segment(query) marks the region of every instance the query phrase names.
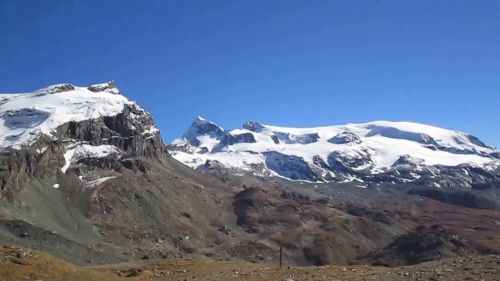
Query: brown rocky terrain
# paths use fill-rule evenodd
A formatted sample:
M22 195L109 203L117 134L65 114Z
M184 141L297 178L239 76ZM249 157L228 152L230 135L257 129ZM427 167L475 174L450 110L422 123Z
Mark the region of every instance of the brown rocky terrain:
M357 266L325 266L293 267L285 266L281 268L275 264L264 263L260 264L237 260L227 261L220 261L204 259L180 259L131 262L127 263L94 267L81 267L62 261L47 254L18 247L8 246L0 249L0 280L16 281L21 280L43 280L48 281L71 280L75 281L108 280L112 281L125 280L135 281L186 280L243 280L250 281L265 280L306 281L324 280L361 281L375 280L400 281L410 280L449 281L462 280L493 281L500 280L500 256L471 256L460 258L454 258L418 264L413 266L393 267L387 267L363 265Z
M275 262L280 243L284 245L284 256L288 263L296 265L357 264L375 264L401 265L449 257L483 254L495 254L500 252L500 213L497 209L469 208L455 204L450 204L418 195L411 191L418 187L392 187L379 190L358 188L349 185L305 184L278 179L270 180L247 176L238 177L230 175L216 176L195 171L167 156L154 159L135 157L120 160L106 159L115 169L84 164L80 168L92 173L113 178L91 189L80 181L75 173L57 173L55 177L31 178L13 199L2 198L0 214L0 243L5 244L18 244L49 252L63 259L83 265L112 263L142 259L191 257L236 258L257 262ZM411 243L396 247L394 243L422 228L432 236L432 225L442 230L436 238L437 242L426 246ZM497 191L476 191L495 199ZM56 182L61 185L57 190L51 186Z

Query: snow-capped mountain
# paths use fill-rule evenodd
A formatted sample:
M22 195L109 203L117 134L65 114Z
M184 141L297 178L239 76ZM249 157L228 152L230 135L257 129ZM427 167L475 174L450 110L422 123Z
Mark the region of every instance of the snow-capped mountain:
M500 163L500 152L494 148L487 145L474 136L465 133L412 122L393 122L383 121L312 128L292 128L264 125L254 122L246 122L242 129L226 130L212 122L198 117L182 137L173 141L169 146L174 158L195 169L205 170L220 167L249 172L263 176L278 176L294 180L317 181L335 181L342 182L354 180L368 184L372 182L415 182L423 180L432 180L434 186L465 186L469 187L498 181L498 163Z
M65 173L71 168L83 177L82 166L84 162L91 162L95 165L111 165L109 159L122 159L126 156L153 156L163 153L164 147L158 130L149 113L122 95L113 82L109 82L85 87L79 87L69 84L54 85L31 93L9 94L0 94L0 152L4 157L0 157L0 166L5 168L8 174L0 173L0 186L18 185L31 176L42 174L54 174L58 171Z
M86 87L77 87L70 84L64 84L54 85L31 93L11 94L0 94L0 148L11 148L18 149L24 146L31 146L41 135L54 136L58 127L69 122L76 122L104 117L115 116L122 112L126 106L138 107L134 102L130 101L118 91L114 84L110 82ZM147 129L152 133L159 131L153 126Z

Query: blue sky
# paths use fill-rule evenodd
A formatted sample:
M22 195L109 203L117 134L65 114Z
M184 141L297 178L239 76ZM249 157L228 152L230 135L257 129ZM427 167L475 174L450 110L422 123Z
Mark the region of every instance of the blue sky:
M500 1L423 0L325 1L240 1L236 0L218 1L143 1L1 0L0 5L0 92L17 92L28 91L63 82L85 85L114 79L124 94L135 100L153 114L167 142L181 135L198 114L229 128L237 128L246 120L286 126L317 126L376 120L400 120L421 122L469 132L500 148L500 5Z

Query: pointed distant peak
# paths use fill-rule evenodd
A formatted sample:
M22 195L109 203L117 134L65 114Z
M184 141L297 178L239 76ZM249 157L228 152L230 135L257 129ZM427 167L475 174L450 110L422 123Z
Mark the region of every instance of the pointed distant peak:
M194 145L197 145L198 142L196 137L206 135L212 138L219 138L223 136L226 131L221 127L215 123L208 120L200 116L197 116L194 121L186 132L184 133L183 138L184 138Z
M191 126L197 126L209 124L215 126L219 128L223 131L224 129L216 123L205 118L201 116L197 116L193 122Z
M206 124L208 123L215 124L215 123L203 117L198 115L195 119L193 123L194 124Z
M105 92L113 94L121 94L121 93L118 89L115 82L113 80L108 82L90 85L87 89L92 92Z
M259 132L263 130L264 128L265 127L261 124L257 122L253 121L247 121L243 124L243 128L254 132Z

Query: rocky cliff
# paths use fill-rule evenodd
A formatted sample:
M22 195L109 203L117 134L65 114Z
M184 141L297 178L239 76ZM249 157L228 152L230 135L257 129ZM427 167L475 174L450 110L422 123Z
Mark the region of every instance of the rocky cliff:
M32 177L49 177L70 171L84 178L84 169L92 169L86 164L106 166L115 170L127 165L128 158L135 157L157 158L167 153L162 142L161 136L150 114L134 103L122 96L112 82L90 86L86 88L65 84L52 86L34 93L7 95L1 99L0 110L0 117L3 121L0 151L0 189L4 195L19 188Z

